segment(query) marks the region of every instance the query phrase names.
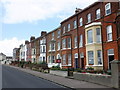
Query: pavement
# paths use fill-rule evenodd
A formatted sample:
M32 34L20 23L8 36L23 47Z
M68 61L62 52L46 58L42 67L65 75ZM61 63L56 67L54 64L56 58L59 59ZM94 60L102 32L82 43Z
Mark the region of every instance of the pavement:
M52 75L47 73L43 73L41 72L35 71L28 69L18 67L10 66L8 66L14 68L18 70L21 70L22 71L33 75L44 79L58 84L62 85L66 87L73 88L84 88L82 89L87 88L94 88L92 89L98 88L108 90L106 89L110 90L114 90L115 89L105 86L101 85L88 82L84 81L81 81L77 80L64 77L60 76Z

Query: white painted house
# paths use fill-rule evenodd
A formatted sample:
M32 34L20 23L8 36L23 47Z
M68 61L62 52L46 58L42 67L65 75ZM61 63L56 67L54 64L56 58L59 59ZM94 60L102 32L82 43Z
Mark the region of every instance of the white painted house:
M0 53L0 64L4 64L6 60L6 55L2 53Z
M40 41L40 51L39 62L47 62L45 61L46 59L46 38L44 36Z
M26 61L26 54L27 50L26 45L21 44L20 47L20 56L19 61Z

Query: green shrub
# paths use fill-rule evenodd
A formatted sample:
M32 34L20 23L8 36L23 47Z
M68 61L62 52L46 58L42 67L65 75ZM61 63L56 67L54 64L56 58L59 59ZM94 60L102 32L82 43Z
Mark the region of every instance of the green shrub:
M76 69L73 71L80 72L81 72L81 69L79 68L77 69Z
M68 71L68 69L64 69L66 68L62 69L59 70L63 71Z
M60 70L60 67L58 66L52 66L51 70Z
M88 67L87 70L94 70L94 68L92 67Z

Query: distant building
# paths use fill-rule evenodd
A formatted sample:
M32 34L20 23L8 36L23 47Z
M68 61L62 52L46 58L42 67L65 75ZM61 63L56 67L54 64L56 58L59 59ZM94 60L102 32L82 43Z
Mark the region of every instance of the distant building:
M14 48L13 51L13 61L17 61L17 56L16 56L18 48Z
M5 62L5 64L10 64L11 62L12 60L13 62L13 57L11 56L7 56Z
M4 64L4 63L6 59L6 55L2 53L0 53L0 64Z

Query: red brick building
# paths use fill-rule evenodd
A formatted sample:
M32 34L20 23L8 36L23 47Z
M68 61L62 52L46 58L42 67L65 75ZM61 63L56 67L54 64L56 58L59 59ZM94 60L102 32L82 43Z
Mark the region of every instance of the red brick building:
M91 67L95 69L102 69L106 70L111 69L111 64L109 63L113 60L120 60L120 1L116 2L96 2L82 10L80 9L76 9L75 14L73 15L61 22L61 26L58 28L48 33L44 32L41 32L41 36L35 39L35 37L31 37L30 41L28 44L28 50L31 50L31 53L29 53L28 57L29 61L31 57L32 62L46 61L47 62L49 67L60 65L60 67L65 68L71 67L74 68L81 68L83 69Z
M61 44L61 30L59 26L58 28L46 34L46 41L47 39L46 44L46 55L48 66L50 67L59 65L61 68L61 64L59 64L61 61L61 50L60 52L61 46L60 48Z
M119 30L119 16L117 16L118 11L119 13L118 9L120 9L119 4L119 2L95 2L95 3L82 10L80 9L78 9L76 10L74 15L61 22L62 33L62 37L61 37L64 43L64 38L66 43L66 44L61 50L62 54L61 54L63 58L62 59L63 63L62 64L63 67L68 67L68 55L70 52L71 56L71 66L75 68L79 68L79 67L84 69L85 68L92 67L95 69L103 69L108 70L106 69L111 69L110 62L113 60L118 60L118 51L117 32L117 27ZM71 38L71 49L69 50L67 46L67 38ZM117 26L116 28L115 20L117 20ZM64 45L63 43L61 44Z

